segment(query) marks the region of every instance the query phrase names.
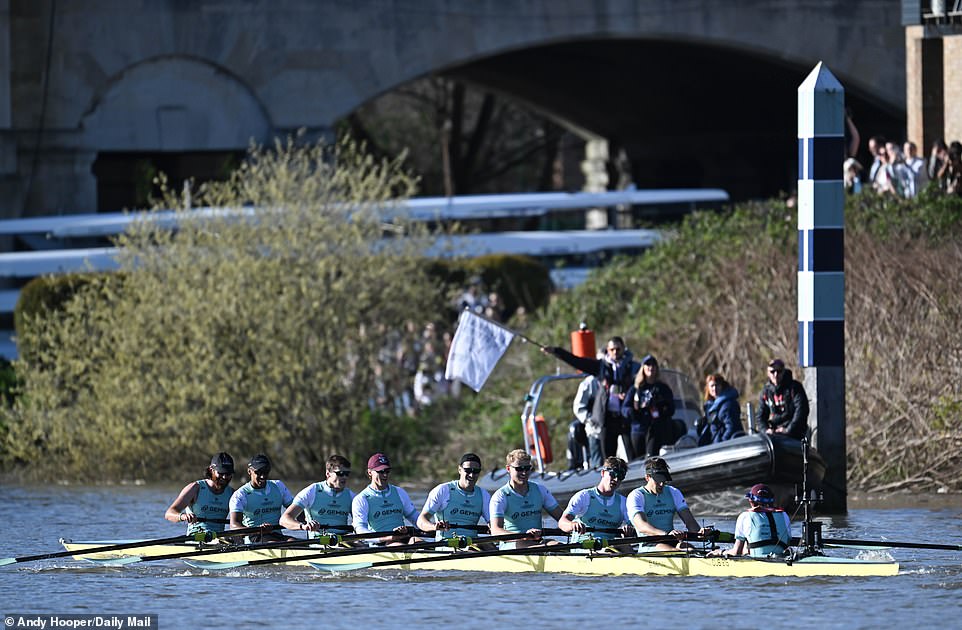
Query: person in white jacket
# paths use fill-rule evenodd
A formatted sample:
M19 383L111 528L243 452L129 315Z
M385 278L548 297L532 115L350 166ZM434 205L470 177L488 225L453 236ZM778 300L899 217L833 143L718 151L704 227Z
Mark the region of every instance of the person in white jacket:
M589 463L592 468L601 468L605 455L603 446L604 440L605 396L597 396L602 389L602 383L594 376L587 376L580 384L573 402L573 412L578 422L583 425L588 445Z

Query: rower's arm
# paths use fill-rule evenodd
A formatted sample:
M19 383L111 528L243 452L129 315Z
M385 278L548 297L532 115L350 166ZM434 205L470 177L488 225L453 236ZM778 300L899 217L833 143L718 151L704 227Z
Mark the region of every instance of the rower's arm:
M196 500L198 493L198 487L196 483L191 483L184 487L172 504L168 508L165 513L165 519L171 522L184 522L188 517L184 510Z
M668 534L668 532L659 529L650 524L647 520L643 512L637 512L632 518L632 523L634 526L637 533L641 536L659 536Z
M436 531L436 525L432 519L430 513L426 511L422 511L417 518L416 524L419 529L427 532Z
M686 508L678 512L678 514L689 532L700 532L702 528L694 517L689 509Z
M490 530L492 535L498 536L511 534L513 532L510 532L504 528L504 517L500 516L493 516L490 523Z
M303 529L303 523L298 519L304 512L302 507L296 504L291 504L280 517L279 524L283 527L290 530L299 530Z
M564 514L564 510L559 504L554 506L554 508L547 510L550 515L558 522L560 527L560 522Z

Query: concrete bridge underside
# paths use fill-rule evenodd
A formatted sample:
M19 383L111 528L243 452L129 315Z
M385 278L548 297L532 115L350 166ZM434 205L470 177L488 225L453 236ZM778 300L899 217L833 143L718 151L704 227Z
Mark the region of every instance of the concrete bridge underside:
M639 186L707 185L727 188L737 199L790 189L795 179L795 88L818 61L824 61L845 86L863 137L879 132L895 137L904 136L905 70L904 34L896 4L888 0L699 0L559 2L555 0L353 0L249 0L234 2L211 0L89 0L84 3L0 0L0 217L94 211L99 205L94 165L103 154L122 156L146 152L177 154L242 152L251 138L263 142L303 127L318 136L364 103L411 80L437 73L458 77L525 100L572 125L627 148Z

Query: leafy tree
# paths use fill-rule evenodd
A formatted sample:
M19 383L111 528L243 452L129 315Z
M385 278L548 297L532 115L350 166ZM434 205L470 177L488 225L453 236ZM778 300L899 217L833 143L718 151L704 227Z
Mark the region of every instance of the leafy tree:
M405 321L438 321L443 296L427 278L423 252L430 236L415 224L398 221L404 239L383 240L379 206L412 193L414 182L397 160L377 161L352 141L306 146L289 139L268 149L253 147L246 162L226 181L205 184L193 196L193 205L223 209L202 215L188 207L188 201L168 193L158 206L177 209L177 230L146 216L118 240L124 282L94 275L66 301L25 326L26 342L37 354L17 363L23 393L7 417L6 460L28 463L33 475L68 474L92 479L145 478L195 470L212 452L227 450L240 459L262 451L272 456L279 475L313 478L333 451L364 458L368 453L352 453L359 427L371 424L369 402L375 389L374 364L392 329ZM430 440L410 440L425 449Z

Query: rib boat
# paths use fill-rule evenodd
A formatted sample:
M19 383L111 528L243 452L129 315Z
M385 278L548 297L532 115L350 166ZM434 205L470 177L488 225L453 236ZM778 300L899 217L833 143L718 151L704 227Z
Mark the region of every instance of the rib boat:
M262 560L266 558L284 558L283 565L310 566L320 570L339 571L377 567L382 563L391 563L390 569L413 570L479 571L513 573L563 573L593 575L748 577L776 576L781 577L875 577L896 575L900 567L897 561L832 557L818 555L795 559L771 559L708 557L682 552L659 552L628 554L580 553L524 553L484 555L471 552L425 551L402 553L376 552L340 557L335 552L331 558L317 557L323 548L306 546L297 548L244 550L184 558L194 567L201 568ZM198 547L189 544L153 545L85 556L84 550L129 541L102 541L74 542L63 540L62 545L78 559L136 556L147 557L188 552Z
M694 421L703 414L697 391L688 376L674 370L662 369L660 378L673 389L676 411L673 419L685 434L662 454L671 469L672 483L688 496L731 490L743 491L757 483L765 483L774 489L781 505L789 505L803 474L802 442L781 434L752 433L720 443L698 447L695 439ZM557 385L566 382L570 385L584 378L585 374L559 374L541 377L533 383L526 397L521 419L526 448L532 453L536 469L528 479L543 485L562 505L577 491L596 485L598 477L597 471L583 467L558 472L546 470L545 450L538 445L537 431L533 427L539 415L539 406L546 400L546 389L553 385L557 396ZM630 461L627 475L620 487L621 492L627 493L645 483L644 457ZM815 449L809 447L807 483L810 488L819 488L826 469L825 462ZM491 493L508 482L508 473L502 465L480 478L477 484ZM574 391L569 391L564 399L569 410Z

